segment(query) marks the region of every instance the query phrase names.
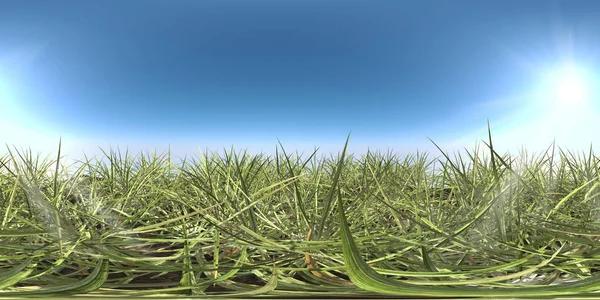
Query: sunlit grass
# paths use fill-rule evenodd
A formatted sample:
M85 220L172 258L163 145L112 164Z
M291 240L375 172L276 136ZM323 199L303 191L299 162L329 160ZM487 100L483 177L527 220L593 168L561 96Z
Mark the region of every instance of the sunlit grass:
M575 154L553 146L538 156L499 154L494 151L491 134L483 156L480 148L452 156L443 152L438 159L422 154L399 157L392 154L369 153L358 158L343 151L336 158L318 158L316 151L308 159L286 153L282 146L273 157L230 151L221 156L209 153L175 164L168 153L160 155L133 155L116 151L104 152L105 160L88 160L67 167L60 156L42 159L28 151L9 150L0 160L0 297L78 294L112 296L153 295L210 297L270 295L277 297L368 295L482 297L588 295L600 289L598 267L600 226L599 161L593 153Z

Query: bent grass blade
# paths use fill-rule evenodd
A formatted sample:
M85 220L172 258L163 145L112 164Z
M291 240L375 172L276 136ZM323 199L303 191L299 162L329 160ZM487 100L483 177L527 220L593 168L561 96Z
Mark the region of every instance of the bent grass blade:
M241 296L246 297L254 296L266 294L275 290L277 286L278 280L278 274L279 272L277 268L273 268L273 273L269 281L265 285L253 290L246 291L242 292L226 294L222 295L211 295L211 297L219 297L232 298Z
M97 264L93 272L92 272L84 279L69 285L33 291L2 292L0 292L0 297L7 296L47 296L71 294L88 293L99 289L106 281L108 277L109 267L109 263L108 259L101 259Z
M10 287L18 283L23 280L32 273L38 263L33 262L33 258L29 258L19 265L12 268L7 272L0 276L0 290Z
M378 273L373 269L364 261L352 236L346 216L344 212L342 201L338 201L338 213L342 243L344 262L349 276L352 282L358 287L365 290L382 294L387 294L399 296L465 297L513 297L518 296L522 297L531 296L541 297L546 296L573 295L579 293L592 292L600 289L600 276L593 276L583 280L553 286L510 288L493 288L495 289L472 287L458 287L454 288L433 286L415 285L395 280L390 279Z

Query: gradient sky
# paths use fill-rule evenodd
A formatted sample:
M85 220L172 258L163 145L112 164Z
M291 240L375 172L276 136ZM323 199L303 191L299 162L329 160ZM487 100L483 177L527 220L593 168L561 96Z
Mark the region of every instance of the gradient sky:
M406 151L434 149L428 137L448 149L465 147L471 150L485 136L488 119L498 147L509 149L544 149L555 139L558 146L586 149L600 138L593 128L600 128L596 105L600 54L600 1L568 1L394 0L231 0L25 1L1 0L0 5L0 142L23 147L55 151L60 137L71 155L96 151L98 147L130 147L133 151L171 148L178 155L198 153L198 147L216 150L231 147L273 153L279 138L287 151L310 151L317 145L324 153L341 151L347 134L351 132L350 150L360 154L368 147L372 149ZM555 101L567 69L577 73L587 95L580 102Z

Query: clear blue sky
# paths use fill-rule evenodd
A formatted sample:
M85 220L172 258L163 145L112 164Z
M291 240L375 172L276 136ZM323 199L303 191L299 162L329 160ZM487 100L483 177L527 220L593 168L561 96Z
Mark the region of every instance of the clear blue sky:
M279 137L288 151L303 146L342 146L347 134L351 132L353 144L382 149L429 145L428 137L443 144L472 148L489 119L498 136L508 142L518 132L525 147L544 130L542 145L548 146L557 133L546 126L566 111L547 100L557 93L550 90L559 84L552 76L567 65L577 66L587 81L586 107L570 115L593 112L597 70L600 62L600 1L569 1L393 0L236 0L21 1L0 1L0 121L2 142L26 146L47 137L55 148L61 135L65 143L73 142L161 148L171 143L194 152L198 147L263 147L273 150ZM567 119L567 124L582 121L581 115ZM592 137L578 139L589 146ZM574 133L563 128L565 139ZM556 140L560 146L574 141ZM595 115L586 116L591 123ZM581 126L575 131L583 135Z

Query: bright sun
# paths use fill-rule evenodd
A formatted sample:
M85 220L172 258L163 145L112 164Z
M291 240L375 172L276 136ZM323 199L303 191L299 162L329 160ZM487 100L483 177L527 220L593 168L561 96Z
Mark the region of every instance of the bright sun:
M597 119L594 107L595 89L595 75L582 66L572 63L568 63L542 73L542 80L537 98L534 105L534 109L525 123L528 129L514 129L515 136L519 130L526 136L526 140L530 142L535 135L541 142L545 140L551 142L554 138L561 144L570 147L580 146L581 143L589 143L588 136L594 135L590 132L596 127L590 125Z
M555 86L556 100L563 105L570 105L581 104L587 100L589 87L585 76L583 72L571 66L559 71L554 81Z

